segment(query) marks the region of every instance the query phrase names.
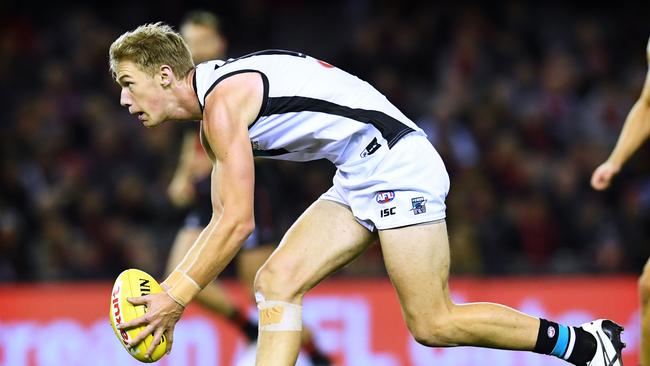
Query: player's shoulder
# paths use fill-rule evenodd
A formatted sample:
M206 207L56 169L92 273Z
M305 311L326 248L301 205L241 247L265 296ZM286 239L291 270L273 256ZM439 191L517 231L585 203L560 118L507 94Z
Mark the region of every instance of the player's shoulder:
M650 38L649 36L646 50L648 60L650 64Z
M266 60L276 60L279 58L276 56L289 56L304 59L310 57L306 54L301 52L291 50L279 49L264 49L266 50L255 51L233 59L228 60L226 64L230 63L239 62L249 60L253 61Z
M194 78L193 82L197 92L199 94L205 93L210 86L214 82L215 72L219 67L225 63L225 61L219 60L209 60L201 63L195 66Z
M246 121L250 125L254 117L258 116L261 109L264 105L265 95L265 88L263 80L257 72L243 72L224 79L218 83L210 93L206 95L204 113L209 114L213 111L219 110L226 111L231 116L240 118Z
M224 78L214 85L214 89L211 95L223 96L232 95L247 95L256 91L263 91L263 84L261 76L258 72L246 70L242 70L242 71Z

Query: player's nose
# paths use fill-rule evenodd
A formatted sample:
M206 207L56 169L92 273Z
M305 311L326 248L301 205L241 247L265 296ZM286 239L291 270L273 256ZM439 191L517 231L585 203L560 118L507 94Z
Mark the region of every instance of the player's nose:
M128 108L129 107L133 104L131 96L129 94L128 89L124 88L121 90L120 99L120 104L123 106Z

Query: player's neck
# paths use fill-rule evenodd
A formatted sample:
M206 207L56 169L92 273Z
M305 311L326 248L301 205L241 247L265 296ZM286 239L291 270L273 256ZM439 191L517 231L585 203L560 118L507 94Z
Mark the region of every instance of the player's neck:
M195 70L193 69L185 78L179 81L179 86L173 91L176 95L174 99L177 101L177 105L172 108L171 119L182 121L193 120L198 120L202 119L202 112L195 92L193 86L193 77Z

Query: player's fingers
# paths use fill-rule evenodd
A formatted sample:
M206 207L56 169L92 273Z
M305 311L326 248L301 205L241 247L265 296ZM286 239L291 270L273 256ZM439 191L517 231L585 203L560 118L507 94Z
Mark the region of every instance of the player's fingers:
M591 181L591 186L595 189L599 190L603 188L603 183L601 178L599 174L596 173L592 176Z
M153 353L155 349L161 341L162 335L163 337L164 330L162 327L158 327L154 332L154 336L150 345L147 351L146 356L147 358L151 358L151 356Z
M136 327L147 324L149 322L148 320L145 313L145 315L139 317L127 322L123 323L117 324L117 328L121 330L124 329L128 329Z
M140 332L134 339L128 342L128 346L130 347L134 347L138 345L140 343L150 334L154 331L156 327L155 324L151 323Z
M146 296L134 297L127 298L127 301L133 305L145 305L147 304L149 299L147 294Z
M173 341L173 329L169 329L165 331L166 343L166 354L168 354L171 352Z
M609 185L610 184L606 181L600 180L593 184L592 183L592 187L597 190L602 191L600 190L605 190Z
M612 177L612 172L602 168L603 167L599 167L592 176L591 180L591 184L594 189L600 190L604 189L608 187Z

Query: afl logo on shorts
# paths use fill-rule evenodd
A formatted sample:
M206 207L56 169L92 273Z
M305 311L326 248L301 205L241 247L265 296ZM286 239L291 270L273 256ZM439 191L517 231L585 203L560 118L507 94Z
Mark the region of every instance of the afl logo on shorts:
M376 194L376 201L381 204L384 204L390 202L394 199L395 195L394 191L381 191Z

